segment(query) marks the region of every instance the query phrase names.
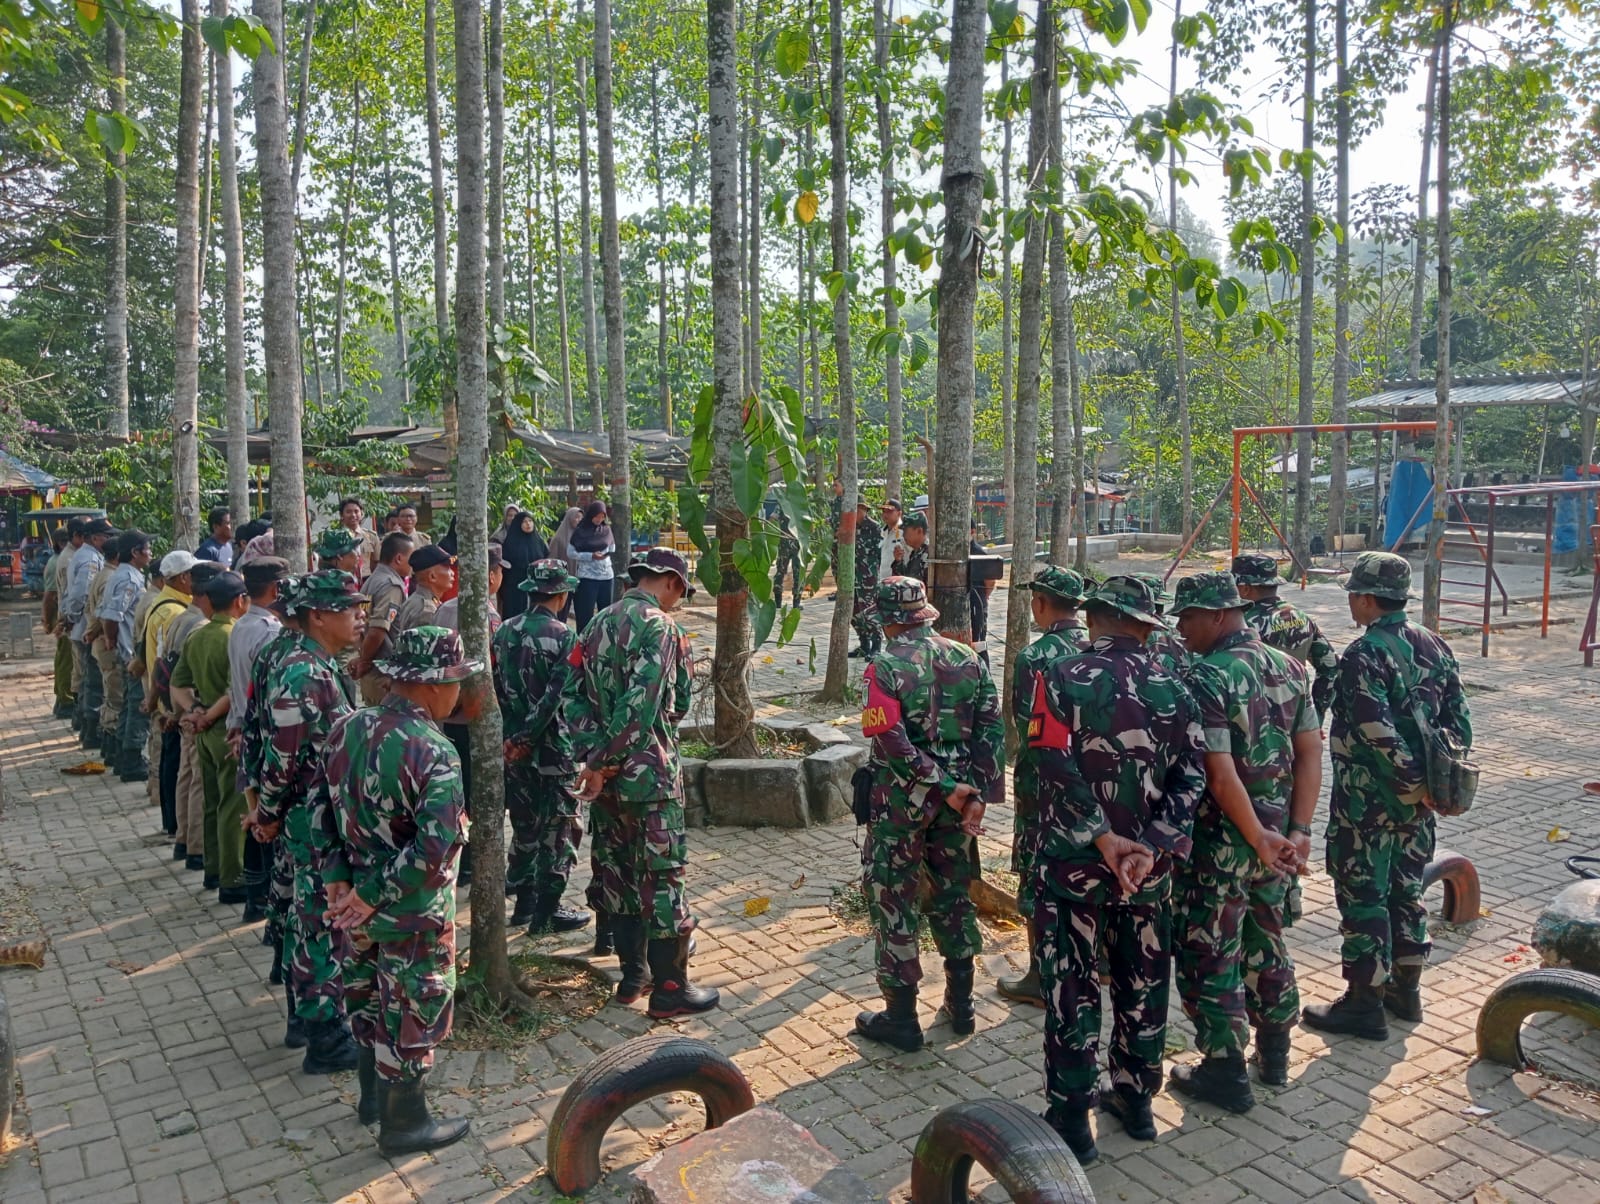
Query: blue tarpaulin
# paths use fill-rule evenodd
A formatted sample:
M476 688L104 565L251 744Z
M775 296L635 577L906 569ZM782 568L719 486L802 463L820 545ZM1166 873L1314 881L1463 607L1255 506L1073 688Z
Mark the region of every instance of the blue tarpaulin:
M1588 496L1575 493L1555 495L1556 506L1553 529L1552 553L1558 555L1575 551L1578 547L1579 516L1589 500ZM1575 482L1579 479L1574 466L1564 466L1562 474L1563 481Z
M1431 475L1422 460L1401 458L1394 464L1385 511L1383 545L1391 550L1399 545L1413 532L1426 526L1431 513L1422 509L1432 490Z

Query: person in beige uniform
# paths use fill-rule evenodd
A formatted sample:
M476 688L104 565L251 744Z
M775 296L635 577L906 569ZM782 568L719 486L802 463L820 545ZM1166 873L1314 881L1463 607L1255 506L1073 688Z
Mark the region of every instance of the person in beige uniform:
M431 624L438 609L453 580L454 558L434 543L415 549L411 556L412 590L395 619L391 629L392 635L417 627Z
M107 589L119 563L119 532L103 546L104 563L92 579L87 593L85 641L100 670L102 681L102 701L99 710L99 729L101 736L101 758L114 772L119 751L117 736L123 693L123 682L116 659L115 648L106 638L99 614Z
M177 829L174 840L185 847L185 868L191 871L203 871L205 850L203 781L199 772L199 756L194 733L180 728L179 766L175 790ZM210 561L194 561L189 574L192 599L188 607L164 625L158 644L158 655L166 664L168 680L187 639L211 618L211 606L204 590L221 570L220 565ZM170 700L170 686L165 705L170 724L177 727L177 711Z
M388 681L373 669L374 661L387 656L392 649L392 633L399 630L393 625L406 599L406 579L410 572L410 558L415 544L410 536L398 531L385 535L380 546L378 565L361 586L361 592L370 599L366 629L358 654L348 667L349 672L359 683L363 705L376 706L388 692Z
M410 503L401 503L395 511L399 530L409 536L417 547L427 546L434 542L427 532L417 528L418 515L416 506Z
M339 508L340 524L360 542L361 561L356 575L359 580L363 580L373 572L379 562L381 537L374 529L363 525L364 509L362 502L353 496L341 500Z

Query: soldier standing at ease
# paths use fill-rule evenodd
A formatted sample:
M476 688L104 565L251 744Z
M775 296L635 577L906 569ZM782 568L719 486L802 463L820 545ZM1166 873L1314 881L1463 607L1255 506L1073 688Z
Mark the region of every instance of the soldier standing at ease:
M881 646L883 634L877 615L874 593L879 574L879 563L882 552L882 529L871 518L867 502L858 499L855 550L855 575L852 625L858 637L858 648L847 655L851 657L872 658Z
M308 1044L302 1068L306 1074L325 1074L357 1067L357 1051L345 1021L339 967L348 950L323 917L330 904L320 864L327 837L313 822L316 801L325 789L325 753L333 724L354 710L353 688L336 659L360 637L361 607L369 604L350 573L328 569L301 578L290 600L287 626L295 630L274 653L274 663L255 708L261 739L258 795L254 812L247 817L257 842L268 845L281 833L293 867L293 899L285 929L283 956L289 1012L300 1019Z
M799 541L792 528L787 513L780 508L778 512L779 527L777 561L774 577L774 597L781 603L785 579L792 577L792 605L797 608L801 606L802 570Z
M1343 974L1348 990L1335 1003L1306 1007L1303 1022L1322 1031L1380 1039L1387 1037L1386 1008L1401 1020L1421 1021L1420 976L1431 949L1423 903L1424 873L1435 847L1435 819L1427 794L1421 742L1413 709L1418 710L1433 730L1450 734L1464 747L1471 747L1470 716L1457 664L1444 640L1405 619L1411 565L1398 555L1366 551L1359 556L1345 585L1352 618L1367 630L1342 653L1331 711L1330 748L1333 771L1326 858L1341 916Z
M928 550L927 546L928 526L926 515L918 510L904 517L902 524L902 534L904 555L895 560L892 570L893 575L912 577L928 585Z
M572 672L571 655L578 638L559 616L578 583L562 560L544 559L532 562L519 588L531 596L528 608L502 625L494 636L493 674L503 716L506 799L513 835L506 882L517 891L511 924L528 923L530 935L578 930L588 924L589 914L560 904L582 835L581 807L569 784L576 772L568 721L560 713L560 704Z
M1247 602L1245 617L1265 643L1290 655L1315 672L1312 696L1319 721L1326 719L1338 674L1338 656L1314 619L1278 595L1281 582L1276 558L1262 553L1247 553L1233 558L1232 569L1240 594Z
M1169 889L1173 863L1188 856L1194 812L1204 790L1203 739L1197 711L1185 687L1153 657L1146 642L1161 622L1150 586L1131 576L1113 576L1095 588L1084 606L1093 642L1086 652L1058 660L1042 672L1028 738L1038 760L1040 807L1030 852L1040 975L1046 1001L1045 1068L1048 1119L1083 1164L1098 1157L1088 1117L1097 1095L1097 1049L1101 1025L1099 964L1102 948L1109 964L1114 1012L1109 1091L1098 1092L1101 1105L1118 1116L1130 1137L1154 1140L1150 1098L1161 1086L1170 973Z
M1039 792L1037 758L1028 745L1028 730L1042 680L1042 673L1057 661L1085 650L1090 642L1089 633L1077 610L1085 600L1083 577L1074 571L1050 565L1038 571L1029 586L1033 624L1042 634L1016 657L1012 683L1012 711L1018 742L1013 775L1014 823L1012 869L1018 876L1018 910L1027 921L1034 913L1031 891L1032 868L1029 851L1034 838L1031 829L1038 821ZM1044 1002L1039 981L1035 932L1029 924L1029 968L1021 978L1000 978L996 988L1003 997L1043 1008Z
M1244 618L1245 603L1229 573L1197 574L1178 582L1174 610L1185 643L1195 657L1187 678L1204 727L1207 791L1195 818L1192 853L1179 874L1174 911L1178 985L1185 1010L1196 1027L1196 1045L1206 1059L1196 1067L1180 1066L1172 1071L1173 1089L1242 1114L1255 1104L1244 1057L1253 1025L1262 1082L1286 1086L1291 1033L1300 1008L1294 966L1283 939L1286 891L1304 865L1321 779L1321 734L1303 665L1265 643Z
M387 1156L440 1148L459 1140L470 1128L466 1118L434 1119L428 1108L424 1083L437 1046L450 1034L456 981L456 868L468 825L457 754L438 724L458 706L462 681L483 670L482 662L466 661L458 634L427 625L402 632L377 668L392 684L382 704L343 717L328 734L325 779L311 821L324 846L322 863L329 901L328 920L336 931L350 935L350 950L342 968L345 1000L363 1057L358 1068L358 1116L364 1124L380 1121L379 1150ZM339 782L337 794L325 786Z
M685 559L669 548L657 547L634 557L627 570L634 586L586 626L570 657L575 671L565 698L571 721L575 760L581 768L576 791L579 800L592 803L595 874L589 901L609 916L622 973L616 992L618 1002L631 1003L642 995L648 974L653 980L647 1011L656 1019L709 1010L718 1005L719 991L691 986L687 969L694 923L683 892L686 843L677 723L690 705L691 657L687 637L669 613L693 592Z
M1173 599L1166 586L1166 579L1161 574L1139 573L1131 575L1149 587L1155 602L1154 614L1159 618L1159 625L1150 637L1149 644L1153 656L1171 675L1181 677L1185 674L1191 659L1189 652L1173 629L1173 621L1166 611Z
M873 920L878 978L887 1009L859 1014L854 1030L863 1036L909 1052L923 1047L916 1003L922 972L917 946L919 872L926 868L934 886L927 916L944 963L946 983L944 1008L957 1035L974 1032L974 957L982 946L968 889L976 869L973 842L985 806L1003 798L1004 727L993 679L971 648L939 636L930 626L940 613L928 603L925 585L911 577L890 577L877 586L875 600L888 645L867 667L862 731L871 741L872 794L867 838L862 847L863 888Z

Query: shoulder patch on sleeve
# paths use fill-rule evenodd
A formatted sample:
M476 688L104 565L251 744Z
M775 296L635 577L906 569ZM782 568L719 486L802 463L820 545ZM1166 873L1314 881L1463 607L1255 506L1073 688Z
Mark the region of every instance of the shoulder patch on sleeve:
M861 718L863 736L873 737L890 730L901 722L902 713L899 701L882 688L877 681L876 666L871 664L866 671L868 691Z
M574 668L581 668L583 663L583 650L581 642L575 642L569 655L568 660L569 664Z
M1037 749L1068 750L1071 746L1071 731L1069 725L1055 716L1049 708L1043 675L1036 673L1032 708L1028 731L1029 747Z

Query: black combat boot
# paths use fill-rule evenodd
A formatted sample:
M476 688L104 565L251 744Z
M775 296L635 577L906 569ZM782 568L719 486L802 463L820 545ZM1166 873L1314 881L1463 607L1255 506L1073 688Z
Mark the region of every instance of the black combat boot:
M575 931L585 927L591 920L588 912L562 906L560 892L540 894L536 899L528 930L529 936Z
M923 1048L923 1032L917 1017L917 986L883 987L883 995L886 1005L885 1010L879 1012L863 1011L857 1015L855 1031L869 1040L890 1045L905 1052L915 1052Z
M102 729L100 735L100 755L98 759L107 766L108 770L113 773L117 772L120 768L122 752L119 738L114 729Z
M518 885L515 889L515 900L512 913L507 922L508 926L520 926L528 923L534 918L537 904L537 894L533 887Z
M222 904L231 905L247 904L249 899L248 889L242 885L234 886L220 886L218 890L218 902Z
M79 733L80 746L86 750L92 750L100 747L101 741L97 711L84 714Z
M1014 978L1000 978L996 984L997 992L1006 999L1041 1008L1045 1006L1039 974L1035 939L1030 925L1028 936L1029 967L1024 975Z
M707 1011L718 1006L720 994L716 989L697 987L691 984L687 973L691 938L686 934L667 938L651 938L648 942L647 956L653 983L647 1008L648 1015L657 1020Z
M957 1035L966 1036L975 1033L975 1013L973 1003L973 994L975 975L974 958L969 957L958 959L944 959L946 984L943 1009L949 1018L952 1029Z
M458 867L457 886L463 888L470 887L472 880L472 866L471 845L467 844L462 846Z
M1262 1027L1256 1031L1256 1047L1259 1077L1264 1084L1272 1086L1286 1086L1288 1082L1288 1067L1291 1044L1291 1031L1289 1027L1274 1028Z
M362 1046L359 1051L357 1066L357 1077L360 1093L357 1106L358 1118L363 1125L371 1125L380 1119L380 1101L385 1085L377 1074L374 1049Z
M202 883L202 889L208 891L220 889L220 879L216 874L206 873L203 878Z
M1345 994L1331 1004L1313 1005L1303 1008L1303 1022L1309 1027L1330 1033L1351 1035L1374 1040L1386 1040L1389 1034L1384 1007L1383 992L1378 988L1350 983Z
M177 861L185 861L187 857L187 847L184 843L176 842L173 847L172 860Z
M616 952L613 936L613 917L611 913L597 907L594 912L595 918L595 938L594 945L590 952L589 957L604 957Z
M62 702L57 701L54 706L52 714L54 719L72 719L72 714L71 706Z
M336 1018L332 1020L306 1022L307 1048L302 1065L303 1072L310 1075L330 1074L357 1068L360 1050L342 1019Z
M632 1004L644 995L649 979L649 970L647 965L645 932L642 917L617 915L612 918L613 937L621 968L621 976L616 989L615 1000L623 1004Z
M1090 1125L1088 1108L1070 1108L1053 1105L1044 1113L1044 1118L1067 1144L1080 1165L1087 1165L1098 1159L1098 1152Z
M266 904L269 885L267 881L250 881L245 885L246 897L241 921L247 924L258 922L266 918Z
M283 1044L290 1049L306 1048L308 1044L308 1036L305 1024L298 1015L292 985L285 980L284 988L287 1005L287 1022ZM286 971L283 976L287 980Z
M1170 1081L1174 1090L1193 1099L1214 1104L1234 1113L1242 1114L1252 1109L1255 1103L1244 1058L1238 1051L1223 1055L1209 1055L1197 1066L1177 1066L1171 1072Z
M1158 1137L1151 1109L1151 1097L1131 1086L1122 1085L1112 1088L1103 1084L1099 1092L1099 1103L1102 1110L1118 1118L1125 1132L1135 1140L1154 1141Z
M121 781L131 783L146 782L149 777L149 771L144 759L142 749L135 747L125 747L122 752L121 761L117 771Z
M1390 980L1385 984L1383 991L1384 1007L1398 1019L1411 1022L1420 1022L1424 1019L1420 994L1420 979L1423 967L1419 965L1397 965L1392 968Z
M284 981L284 970L282 957L283 953L283 944L281 937L271 943L273 950L273 958L269 973L268 981L272 985L281 985Z
M379 1150L384 1155L393 1156L442 1148L459 1140L469 1131L470 1123L467 1118L434 1119L427 1106L424 1076L414 1079L388 1082L382 1092L379 1103L380 1113Z

